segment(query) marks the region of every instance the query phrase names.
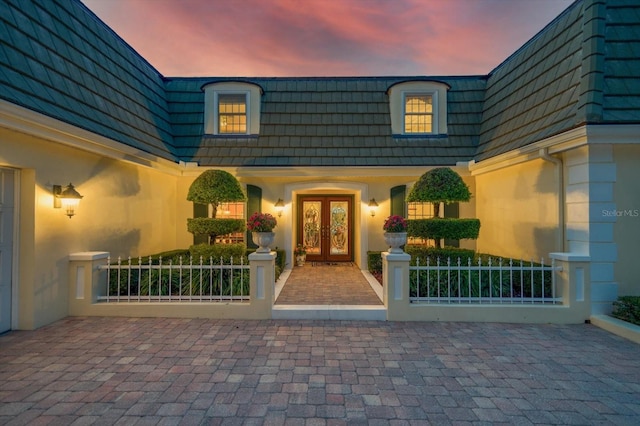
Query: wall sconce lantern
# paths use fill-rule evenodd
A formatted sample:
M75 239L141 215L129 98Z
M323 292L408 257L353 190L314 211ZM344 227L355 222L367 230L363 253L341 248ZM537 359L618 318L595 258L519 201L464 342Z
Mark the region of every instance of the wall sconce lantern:
M70 218L75 215L75 210L79 204L83 196L77 192L73 185L74 184L69 183L64 189L64 191L60 185L53 185L54 204L54 208L64 208L66 213L65 214Z
M376 198L371 198L368 204L370 214L373 218L376 214L377 208L378 208L378 204L375 199Z
M279 218L280 216L281 218L284 207L284 203L282 199L280 197L275 204L274 206L278 216Z

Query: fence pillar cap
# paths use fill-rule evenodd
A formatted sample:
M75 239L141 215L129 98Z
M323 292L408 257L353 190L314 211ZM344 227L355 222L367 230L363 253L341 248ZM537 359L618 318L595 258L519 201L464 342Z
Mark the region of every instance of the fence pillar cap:
M81 252L73 253L69 255L69 261L90 261L109 258L110 252L98 251L88 251L86 252Z
M257 253L255 252L248 255L249 262L250 261L267 261L272 260L276 258L277 254L275 251L272 251L268 253Z
M382 252L381 254L383 259L385 259L388 261L410 261L411 257L408 253L398 253Z
M554 252L549 254L550 258L552 259L570 262L572 261L577 262L590 262L590 256L582 254L577 253L565 252Z

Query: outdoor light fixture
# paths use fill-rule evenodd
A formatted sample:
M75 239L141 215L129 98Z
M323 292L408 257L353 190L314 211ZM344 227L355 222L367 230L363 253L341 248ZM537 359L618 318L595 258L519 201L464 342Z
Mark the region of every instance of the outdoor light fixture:
M54 208L64 208L67 216L70 218L75 215L75 210L83 196L76 191L72 183L70 183L63 190L61 185L53 185L54 204Z
M375 199L376 198L371 198L369 201L368 205L370 214L373 218L376 214L378 204Z
M280 197L275 204L274 206L276 211L278 215L278 217L281 217L284 207L284 203L282 199Z

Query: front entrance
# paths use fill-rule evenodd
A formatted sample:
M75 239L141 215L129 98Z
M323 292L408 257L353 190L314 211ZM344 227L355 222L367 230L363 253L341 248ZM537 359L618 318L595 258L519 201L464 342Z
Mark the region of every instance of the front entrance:
M298 238L297 243L306 246L307 254L307 261L314 262L344 262L353 260L353 196L337 195L301 195L298 200L297 223L297 232Z
M0 333L7 331L11 329L12 307L12 270L13 248L13 235L14 231L13 227L14 211L14 182L15 174L12 170L0 168Z

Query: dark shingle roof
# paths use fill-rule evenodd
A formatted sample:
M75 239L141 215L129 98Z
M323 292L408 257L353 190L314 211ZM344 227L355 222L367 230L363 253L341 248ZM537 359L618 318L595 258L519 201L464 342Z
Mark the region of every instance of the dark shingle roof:
M394 83L423 77L391 77L349 78L328 77L324 78L251 78L245 80L260 85L264 90L261 107L261 125L258 137L231 138L227 137L203 136L203 93L200 88L212 79L184 78L167 79L166 85L178 154L183 161L197 161L200 165L221 166L395 166L450 165L470 159L476 147L485 81L482 77L437 78L451 86L448 96L449 120L451 124L449 134L430 137L394 137L391 132L389 101L385 91Z
M14 0L3 0L0 22L0 98L153 154L173 160L172 133L161 75L102 22L79 2L71 0L49 0L41 2Z
M632 0L607 2L605 39L606 39L605 59L603 77L604 82L603 111L603 121L618 123L640 123L640 3Z
M427 77L246 78L264 88L259 136L238 138L203 136L204 94L200 88L214 78L165 78L77 0L51 0L45 1L3 0L0 18L0 98L144 151L174 161L196 161L203 166L408 166L453 165L458 161L481 160L522 147L580 125L591 123L640 123L640 4L635 0L579 0L487 76L429 78L448 84L448 134L421 138L392 136L387 88L399 82ZM217 82L239 78L215 78Z
M577 116L580 90L582 59L582 9L580 4L574 4L542 32L492 72L488 80L480 137L480 141L476 160L482 160L511 150L516 149L574 127L579 120Z

